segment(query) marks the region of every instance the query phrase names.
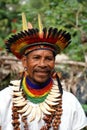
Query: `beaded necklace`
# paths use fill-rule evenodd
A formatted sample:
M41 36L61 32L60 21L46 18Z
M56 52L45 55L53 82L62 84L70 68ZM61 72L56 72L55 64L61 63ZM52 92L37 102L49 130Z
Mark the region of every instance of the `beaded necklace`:
M43 102L46 98L48 94L52 87L53 83L52 79L50 78L45 84L41 85L37 86L39 85L32 84L30 80L29 81L28 77L24 77L23 81L22 86L23 89L26 94L28 100L32 102L37 104L38 103Z

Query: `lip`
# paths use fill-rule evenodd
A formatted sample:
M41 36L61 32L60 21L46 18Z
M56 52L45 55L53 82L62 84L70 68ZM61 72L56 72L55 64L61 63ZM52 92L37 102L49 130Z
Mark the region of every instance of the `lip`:
M48 75L48 72L44 71L39 71L37 72L36 73L36 74L41 76L41 75L43 76L46 75L44 76Z

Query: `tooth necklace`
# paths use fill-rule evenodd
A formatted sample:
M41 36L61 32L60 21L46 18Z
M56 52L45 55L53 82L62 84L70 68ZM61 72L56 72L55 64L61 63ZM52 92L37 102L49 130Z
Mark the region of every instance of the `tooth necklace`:
M51 78L47 84L46 82L46 87L39 88L34 86L33 87L32 89L29 85L31 84L26 84L29 82L27 78L25 77L24 77L22 86L22 90L21 88L19 92L19 88L20 84L19 82L12 82L13 86L12 85L13 91L13 101L14 107L18 108L17 112L23 117L29 116L31 114L29 121L30 122L31 122L36 119L37 119L38 123L42 118L47 124L47 125L42 127L41 130L45 130L44 127L50 127L52 123L52 125L55 129L57 126L57 130L58 130L58 127L61 121L62 107L62 96L60 92L59 93L58 84L57 86L54 82L54 85L52 80ZM27 98L26 99L24 95L26 95ZM47 115L44 117L43 119L43 115ZM50 117L50 123L48 120ZM33 103L37 105L32 105ZM48 125L49 123L50 125Z

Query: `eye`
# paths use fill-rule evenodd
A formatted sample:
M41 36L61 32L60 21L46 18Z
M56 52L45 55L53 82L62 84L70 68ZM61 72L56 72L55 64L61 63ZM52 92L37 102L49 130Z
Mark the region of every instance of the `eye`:
M37 59L36 60L40 59L40 56L33 56L33 59Z
M50 57L46 57L47 60L52 61L54 60L54 58L49 56Z

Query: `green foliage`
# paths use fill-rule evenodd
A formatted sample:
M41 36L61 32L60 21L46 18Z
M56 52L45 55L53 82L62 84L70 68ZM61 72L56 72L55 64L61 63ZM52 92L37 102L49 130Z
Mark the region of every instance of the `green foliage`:
M87 50L87 10L86 8L87 2L86 0L82 1L84 0L37 0L39 1L31 0L24 0L26 1L20 0L10 0L4 1L6 0L1 0L0 5L0 18L1 20L0 25L1 37L0 39L4 39L4 40L11 34L21 30L22 23L21 22L21 12L25 12L27 19L27 20L31 22L34 27L38 27L37 18L38 12L41 16L43 25L47 27L51 27L49 26L65 29L72 34L72 42L68 49L67 49L63 52L66 53L73 59L79 61L84 61L84 58L85 50Z
M0 49L4 48L4 43L1 37L0 39Z
M82 106L84 109L87 114L87 104L83 104Z

